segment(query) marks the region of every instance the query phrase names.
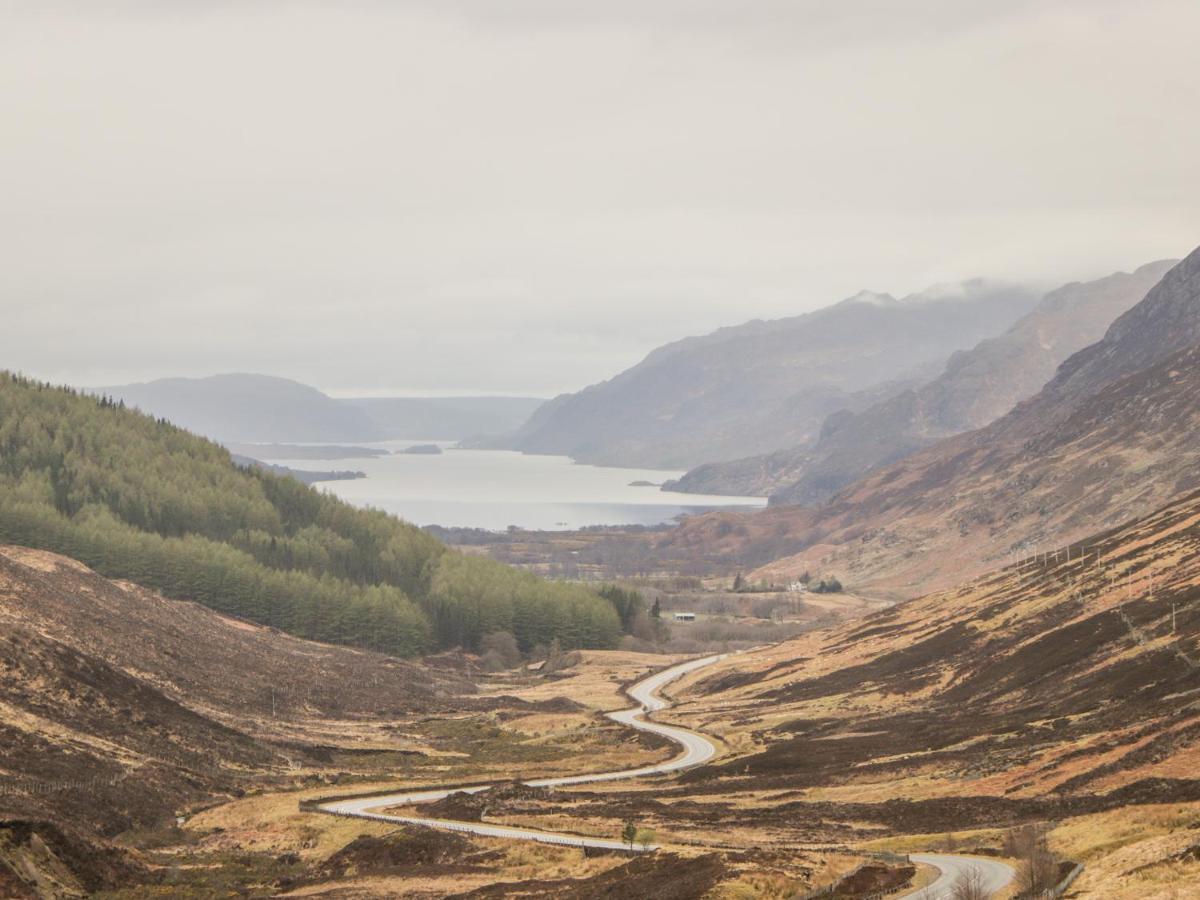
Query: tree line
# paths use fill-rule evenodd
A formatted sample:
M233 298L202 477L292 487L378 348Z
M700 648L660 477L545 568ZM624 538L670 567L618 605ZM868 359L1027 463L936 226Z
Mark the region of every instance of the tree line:
M307 638L356 645L402 656L460 646L477 651L484 634L511 631L523 650L556 641L564 648L615 646L623 630L616 604L581 586L549 582L485 558L457 553L416 527L380 511L359 509L283 475L236 465L223 447L111 400L0 372L0 540L58 552L82 561L105 576L127 580Z

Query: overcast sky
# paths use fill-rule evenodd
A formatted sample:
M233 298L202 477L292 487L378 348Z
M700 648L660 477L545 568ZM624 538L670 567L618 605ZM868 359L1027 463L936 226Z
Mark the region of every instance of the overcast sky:
M0 0L0 366L82 385L231 371L283 374L337 393L555 393L610 376L667 340L750 319L807 312L865 288L901 294L935 282L979 275L1051 284L1184 254L1200 243L1200 4L1192 0L585 0L348 0L342 3L226 0Z

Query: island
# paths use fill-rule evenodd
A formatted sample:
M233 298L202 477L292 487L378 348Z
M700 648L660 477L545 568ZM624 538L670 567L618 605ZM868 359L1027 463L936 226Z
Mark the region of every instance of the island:
M252 444L227 442L226 446L232 453L260 460L282 459L287 460L332 460L358 458L369 458L386 456L390 453L386 449L357 446L289 444L282 443Z
M637 487L659 487L662 485L646 480L636 480L631 482L630 482L628 486Z
M245 468L259 468L279 475L291 477L306 484L313 484L324 481L347 480L353 480L367 477L365 472L356 470L313 471L296 469L283 465L268 463L249 457L238 454L231 454L231 458L234 463Z
M402 454L423 455L438 455L443 453L442 448L435 444L417 444L395 452Z

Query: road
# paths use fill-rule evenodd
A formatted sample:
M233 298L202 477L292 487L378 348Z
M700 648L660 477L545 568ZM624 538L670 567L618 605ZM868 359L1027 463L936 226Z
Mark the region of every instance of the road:
M533 780L523 783L537 787L555 787L620 780L666 774L703 764L715 755L716 747L701 734L644 718L646 714L667 708L671 704L658 693L670 682L726 658L723 654L688 661L657 672L632 685L626 692L635 703L632 707L607 714L610 719L638 730L658 734L680 745L682 752L666 762L640 768ZM321 812L398 824L417 825L484 836L517 839L569 846L629 850L628 845L618 840L555 833L519 827L394 815L375 811L383 808L415 805L439 800L455 792L478 793L493 785L482 784L467 787L433 788L412 792L370 796L331 801L317 806ZM934 866L943 874L925 889L905 896L925 900L949 900L953 884L960 874L972 867L979 868L988 891L995 892L1009 884L1014 876L1013 868L994 860L937 854L913 854L911 860ZM654 850L656 845L644 846L637 849Z
M638 730L658 734L680 745L682 752L670 760L659 764L634 769L532 780L523 783L536 787L556 787L627 779L671 773L704 763L715 755L716 749L707 738L692 731L644 719L645 714L666 708L670 704L657 693L669 683L689 673L723 659L725 655L715 655L682 663L653 674L631 686L627 692L637 705L607 714L610 719ZM566 835L516 827L395 815L375 811L385 807L406 806L436 801L457 792L478 793L493 785L484 784L460 788L435 788L413 792L353 798L320 804L317 808L326 813L400 824L419 825L486 836L520 839L563 845L607 849L628 849L628 845L618 840ZM654 850L656 845L650 845L641 849Z
M922 890L905 895L906 898L920 898L920 900L952 900L953 887L958 878L973 868L979 871L983 881L982 885L989 895L1001 890L1013 880L1015 873L1011 866L998 861L982 858L943 855L938 854L913 854L909 856L913 862L926 864L937 868L941 873L939 878Z

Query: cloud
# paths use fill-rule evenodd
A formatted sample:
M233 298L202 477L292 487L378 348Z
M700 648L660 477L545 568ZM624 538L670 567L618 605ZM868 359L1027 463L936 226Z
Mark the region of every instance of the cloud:
M663 341L751 318L797 314L867 288L902 295L934 282L981 275L1044 281L1089 276L1190 250L1200 207L1191 186L1200 177L1200 65L1191 45L1200 17L1195 3L1023 2L607 2L420 0L404 3L42 2L0 4L0 227L7 262L0 270L0 359L35 373L84 383L233 369L277 372L334 389L369 385L552 392L609 376Z

